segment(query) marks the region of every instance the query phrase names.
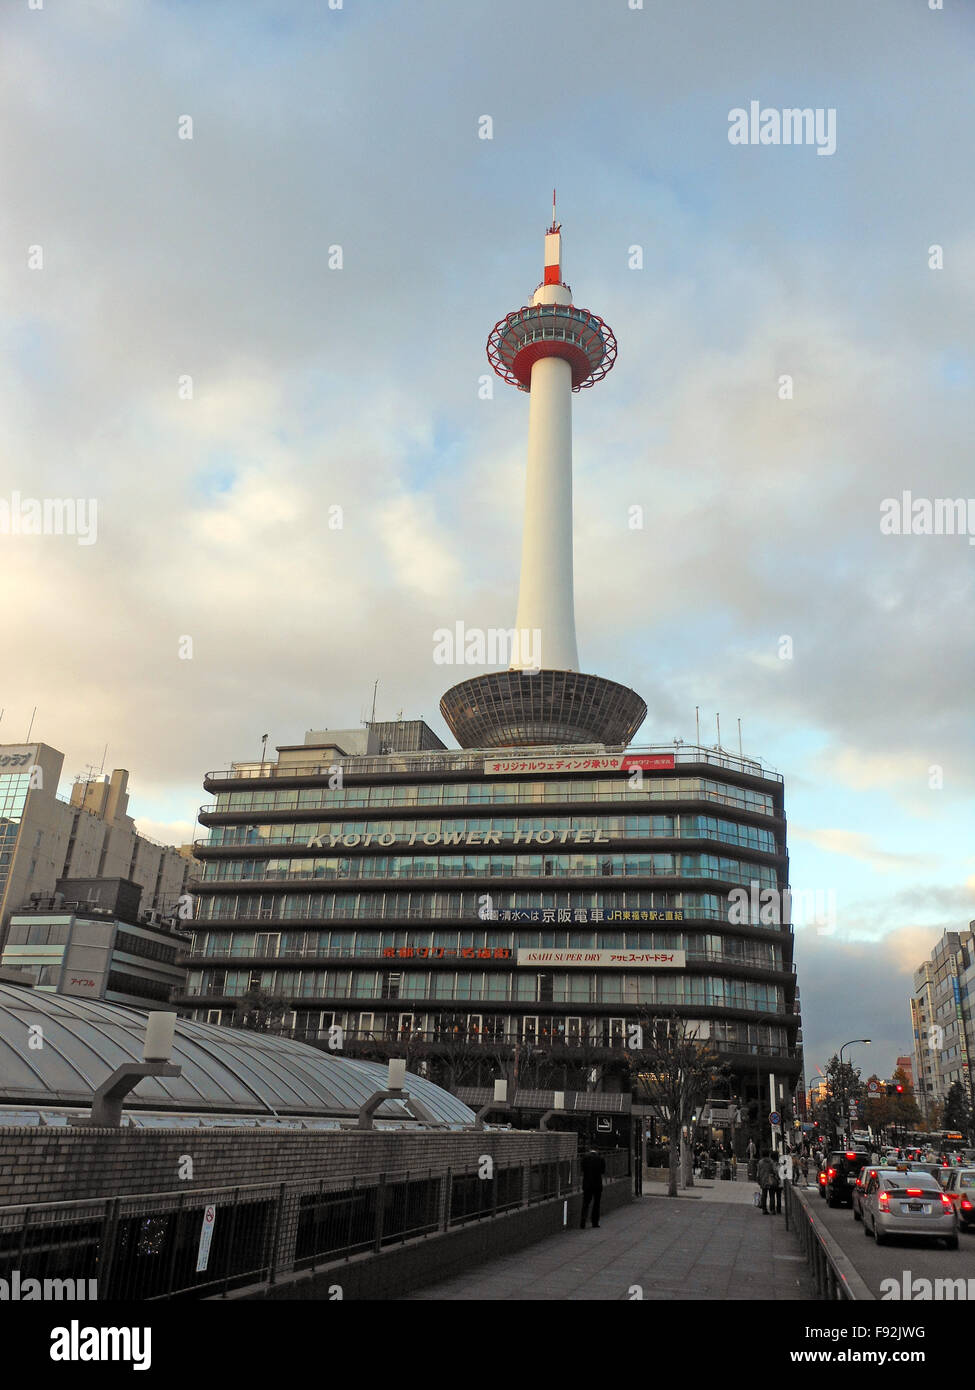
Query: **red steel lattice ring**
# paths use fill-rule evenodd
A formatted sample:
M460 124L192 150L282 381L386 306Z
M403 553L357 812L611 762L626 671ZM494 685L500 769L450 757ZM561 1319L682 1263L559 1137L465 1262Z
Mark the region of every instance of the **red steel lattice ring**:
M487 355L494 370L502 379L524 391L530 390L531 367L541 356L558 355L569 361L572 371L573 391L589 388L604 377L613 366L617 355L617 342L612 331L600 317L576 306L555 304L526 306L509 314L497 323L488 338ZM571 333L569 337L544 336L544 331L532 325L545 320L562 320Z

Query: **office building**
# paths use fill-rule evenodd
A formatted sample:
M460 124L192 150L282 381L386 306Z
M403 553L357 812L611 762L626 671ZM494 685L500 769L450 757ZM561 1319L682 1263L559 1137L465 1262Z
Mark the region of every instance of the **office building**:
M931 1100L943 1103L952 1084L960 1082L971 1100L975 1100L975 1085L972 1074L972 1059L975 1048L975 1017L972 1012L975 994L975 921L965 931L945 933L929 958L914 973L914 991L910 1002L914 1048L914 1072L916 1097L925 1117Z
M179 933L179 918L164 919L156 910L140 911L141 886L125 879L59 879L51 897L36 895L30 906L11 914L0 965L27 972L36 990L150 1008L168 1004L173 993L184 989L186 969L177 964L177 956L187 951L188 937Z
M142 907L168 915L176 912L187 881L194 870L194 860L181 855L175 847L161 845L140 834L128 812L128 771L117 769L103 779L76 781L67 800L58 795L64 754L44 743L0 746L0 942L11 913L29 903L32 894L50 898L59 878L113 878L133 880L142 889Z

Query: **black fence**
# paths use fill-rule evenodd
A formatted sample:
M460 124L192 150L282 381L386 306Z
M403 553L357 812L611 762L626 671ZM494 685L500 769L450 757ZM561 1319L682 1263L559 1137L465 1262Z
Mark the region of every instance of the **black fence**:
M376 1175L344 1182L269 1184L0 1208L0 1278L41 1281L39 1297L144 1300L219 1296L244 1285L269 1282L292 1270L304 1270L446 1232L469 1223L494 1219L509 1211L569 1196L581 1189L578 1159L504 1167L486 1156L477 1167L461 1170L425 1170ZM623 1149L605 1152L607 1181L627 1176L629 1155Z

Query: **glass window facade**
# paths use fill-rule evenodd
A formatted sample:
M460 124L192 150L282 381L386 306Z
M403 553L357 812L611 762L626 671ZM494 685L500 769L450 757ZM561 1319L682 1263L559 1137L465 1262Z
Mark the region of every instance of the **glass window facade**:
M548 854L418 854L398 856L364 855L355 857L315 856L233 859L212 859L204 863L203 882L234 880L330 879L475 878L484 881L499 878L579 877L647 877L658 876L721 880L736 885L758 882L759 888L775 888L778 879L773 865L748 863L726 856L686 853L604 853L568 854L554 850Z
M29 770L24 772L0 772L0 904L3 901L20 831L31 779Z
M585 802L637 802L651 800L703 800L773 816L773 795L750 788L703 777L669 777L646 780L643 788L631 787L626 778L550 778L539 781L493 780L417 785L390 784L367 786L250 789L218 792L214 805L205 809L217 812L304 809L338 810L347 807L385 807L431 805L505 804Z
M344 837L387 836L397 841L421 840L425 833L444 836L475 834L496 836L502 842L530 833L552 831L557 838L565 831L571 836L577 831L597 832L612 839L651 839L682 838L720 841L771 854L776 853L775 833L767 827L696 815L574 815L558 816L478 816L401 819L370 819L253 824L212 827L207 846L217 847L284 844L306 846L317 838L326 844Z

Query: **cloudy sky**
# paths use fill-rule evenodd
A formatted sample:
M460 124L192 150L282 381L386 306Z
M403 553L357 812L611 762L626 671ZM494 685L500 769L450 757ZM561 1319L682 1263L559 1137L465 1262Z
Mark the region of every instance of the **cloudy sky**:
M424 716L443 737L439 695L472 670L433 663L433 631L446 625L511 626L516 602L528 400L503 384L483 399L487 331L535 288L554 184L573 299L606 317L621 344L616 369L598 389L574 397L576 598L582 667L637 688L651 710L639 741L693 740L696 705L709 743L720 712L724 744L762 758L786 776L793 888L834 895L836 928L799 927L797 949L810 1073L850 1036L873 1036L869 1065L887 1073L909 1041L910 972L943 933L975 918L972 550L965 535L883 535L884 498L975 498L971 464L975 193L969 169L975 12L966 0L828 0L786 7L776 1L494 0L488 5L442 0L191 0L10 0L0 18L2 116L0 498L95 498L98 537L0 535L5 628L0 741L21 742L35 706L34 735L64 751L66 782L92 762L131 770L132 810L146 834L178 842L191 838L203 773L318 728L357 726L379 679L378 716ZM835 109L836 147L729 143L729 112L751 105Z

